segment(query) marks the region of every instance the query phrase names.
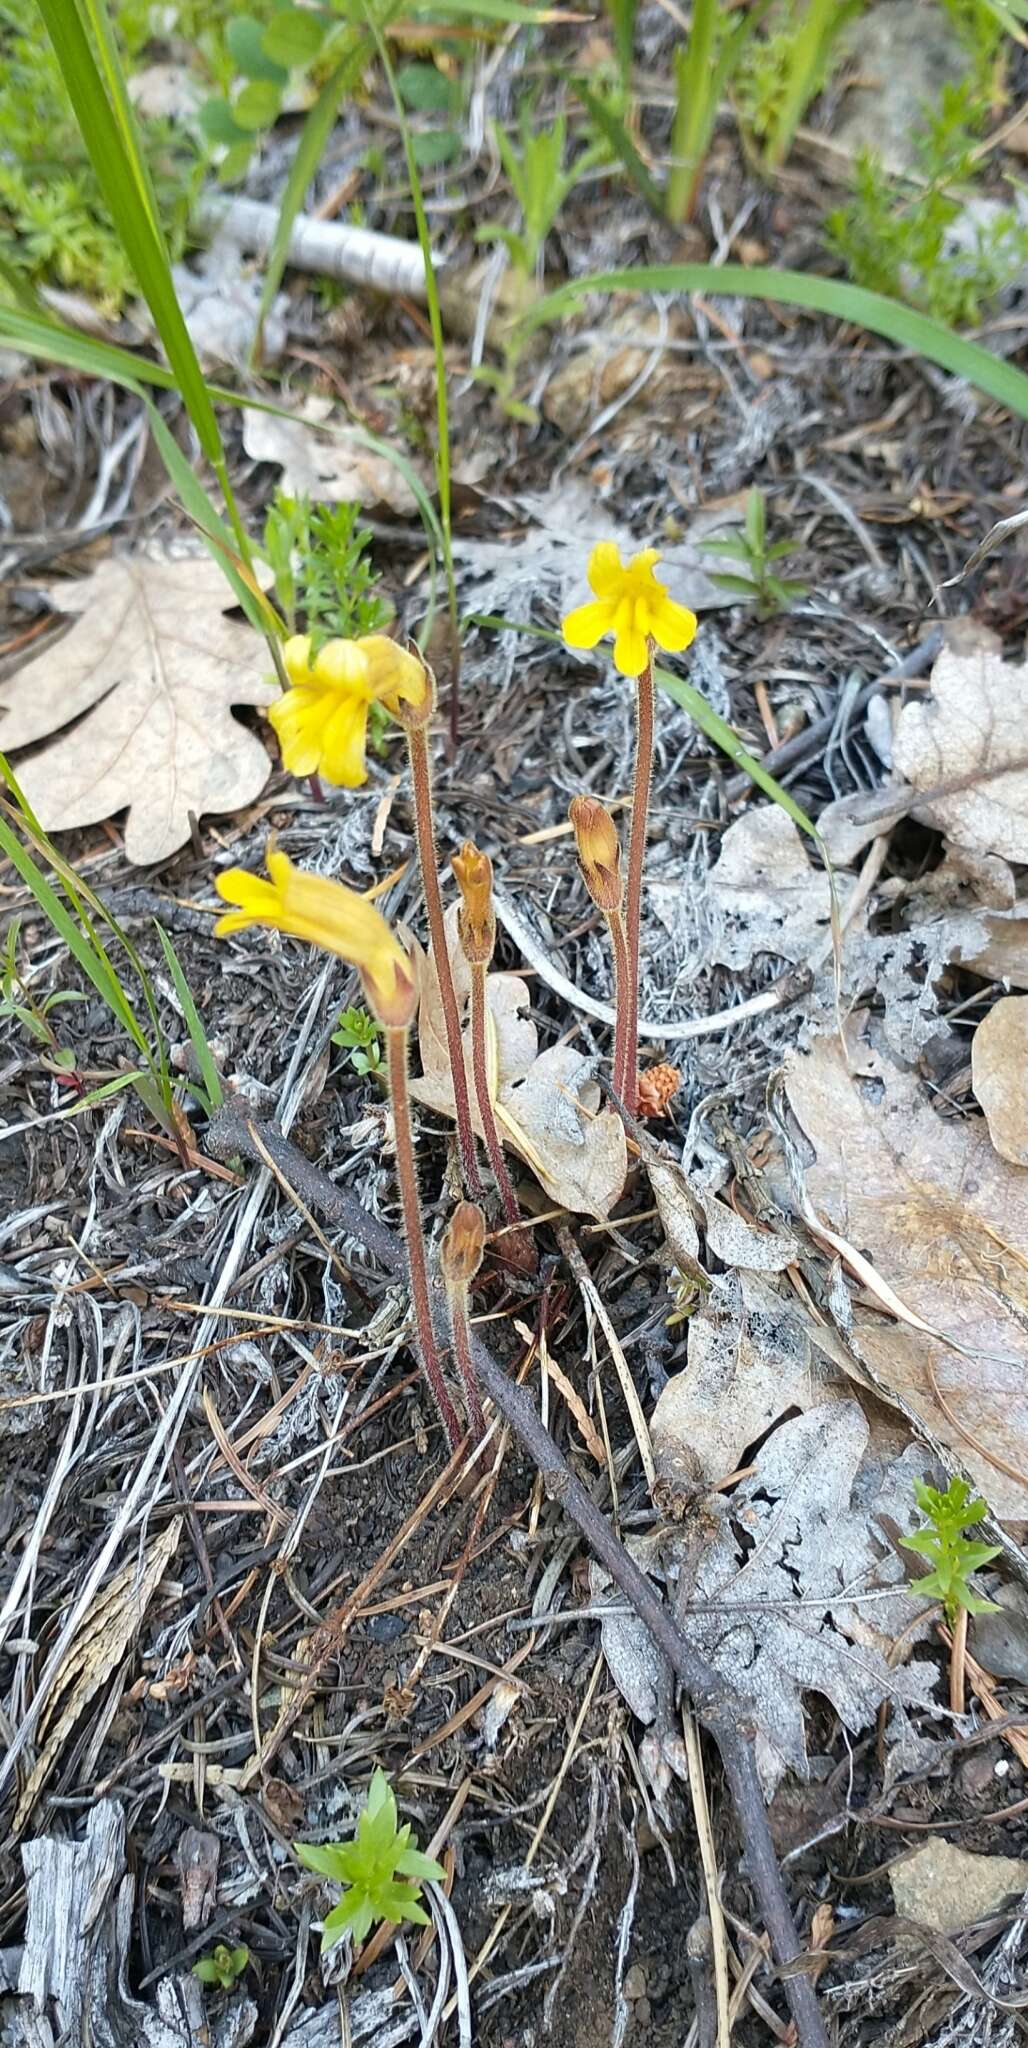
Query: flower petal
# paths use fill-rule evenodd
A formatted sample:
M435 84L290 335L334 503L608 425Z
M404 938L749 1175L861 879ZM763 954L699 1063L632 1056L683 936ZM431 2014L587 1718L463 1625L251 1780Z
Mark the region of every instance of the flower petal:
M625 607L629 615L618 624L614 648L614 663L619 672L628 677L639 677L646 667L649 656L649 648L646 634L639 628L634 607Z
M661 560L661 551L652 548L641 551L631 557L625 574L633 574L658 588L662 588L652 576L652 571L656 563Z
M609 599L600 599L576 608L562 620L562 632L566 643L573 648L591 649L614 627L614 607Z
M664 597L660 603L650 605L650 632L659 646L669 653L681 652L691 644L697 631L697 618L690 609L677 603L668 597Z
M320 650L313 665L312 673L316 683L333 690L367 690L369 682L367 655L360 641L335 638L326 642Z
M617 594L624 579L625 571L617 545L612 541L605 541L597 544L592 551L588 562L587 575L590 586L598 598L612 597Z
M334 701L334 706L321 734L320 769L328 781L339 787L357 788L367 781L365 751L368 710L367 702L359 698L344 697Z
M331 694L312 687L290 688L268 708L268 717L279 740L283 765L289 774L300 777L315 774L320 766L324 731L335 701Z

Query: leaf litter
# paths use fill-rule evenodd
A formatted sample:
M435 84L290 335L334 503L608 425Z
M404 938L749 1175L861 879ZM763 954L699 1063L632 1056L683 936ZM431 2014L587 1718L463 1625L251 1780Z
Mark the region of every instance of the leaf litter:
M234 716L233 706L266 707L278 694L278 683L262 672L262 655L249 625L226 614L233 600L221 568L207 555L112 556L79 582L52 585L46 593L56 610L74 620L65 636L25 664L1 687L0 745L6 753L30 746L39 749L15 764L26 799L47 831L97 824L126 809L125 856L133 865L165 861L190 839L191 818L234 811L257 798L268 779L271 762L262 741Z

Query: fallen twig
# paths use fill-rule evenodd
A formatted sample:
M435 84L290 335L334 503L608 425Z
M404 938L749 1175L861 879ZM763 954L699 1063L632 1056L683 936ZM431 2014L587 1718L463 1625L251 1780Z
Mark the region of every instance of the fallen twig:
M745 1863L778 1964L793 1963L802 1951L771 1838L754 1756L754 1717L752 1705L733 1690L688 1642L657 1592L627 1552L599 1507L571 1470L526 1392L513 1381L479 1338L472 1343L480 1384L539 1468L547 1493L564 1509L649 1630L718 1747L740 1827ZM270 1125L251 1118L237 1097L228 1100L210 1127L207 1144L216 1156L237 1153L260 1160L263 1146L309 1202L340 1223L396 1275L405 1272L405 1253L399 1240ZM828 2048L813 1981L802 1970L783 1979L783 1988L797 2031L799 2048ZM298 1686L291 1706L309 1697L309 1683ZM354 1613L361 1602L353 1594L345 1609ZM286 1730L281 1722L272 1735L276 1745Z

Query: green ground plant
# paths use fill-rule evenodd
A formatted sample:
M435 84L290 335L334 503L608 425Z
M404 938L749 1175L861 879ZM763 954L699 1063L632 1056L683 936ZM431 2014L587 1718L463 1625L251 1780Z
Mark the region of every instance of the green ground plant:
M349 1064L358 1075L380 1074L384 1067L383 1049L379 1026L365 1007L355 1005L341 1013L338 1025L331 1039L332 1043L347 1050L349 1055Z
M791 150L798 127L814 98L822 91L841 53L841 37L848 24L861 13L865 0L779 0L771 12L766 34L746 42L735 82L735 97L743 126L758 142L766 168L779 170Z
M944 85L937 106L926 110L923 130L918 140L919 178L915 184L892 178L873 154L865 151L858 157L854 190L848 202L827 216L827 239L857 284L903 299L951 327L977 323L988 300L1016 277L1028 259L1028 231L1012 207L1004 207L975 223L956 254L950 247L952 236L967 215L966 194L976 175L975 142L987 117L989 101L981 85L969 78L959 85Z
M944 1493L925 1482L914 1480L914 1492L917 1505L925 1519L925 1525L911 1536L900 1539L905 1547L930 1562L933 1570L917 1579L918 1592L941 1601L948 1624L953 1627L961 1608L971 1614L996 1611L996 1603L973 1592L969 1576L1000 1554L1000 1546L970 1541L962 1532L980 1522L988 1511L984 1499L971 1497L971 1491L965 1481L955 1476Z
M377 1922L428 1924L428 1916L419 1902L422 1881L440 1881L446 1876L441 1866L418 1849L411 1824L399 1825L395 1796L381 1767L375 1769L355 1838L346 1843L294 1844L295 1853L306 1868L345 1887L338 1904L325 1917L322 1930L322 1954L331 1949L347 1932L360 1944Z
M249 1960L249 1948L244 1944L229 1948L226 1944L218 1944L207 1954L199 1959L193 1966L192 1973L200 1982L225 1990L230 1990L245 1970Z
M311 635L314 653L331 636L355 637L381 631L392 617L394 607L379 587L380 579L370 558L371 531L361 524L360 505L312 503L308 497L292 498L277 490L266 515L261 551L273 572L275 598L291 635L301 629Z
M700 550L716 556L734 558L740 563L740 573L710 572L712 581L717 587L755 605L757 618L767 620L784 611L806 594L806 586L801 582L781 578L772 566L796 551L796 543L788 538L768 545L766 527L766 501L763 493L755 487L748 492L743 532L699 542Z

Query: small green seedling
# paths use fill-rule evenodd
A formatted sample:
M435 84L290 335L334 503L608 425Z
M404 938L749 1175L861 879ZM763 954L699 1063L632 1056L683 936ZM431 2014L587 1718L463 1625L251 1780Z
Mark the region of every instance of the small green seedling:
M52 1067L73 1085L82 1085L76 1072L76 1057L71 1049L61 1044L50 1021L50 1014L57 1006L86 1001L85 995L79 991L58 989L38 1000L18 967L17 954L20 920L15 916L8 929L0 969L0 1017L15 1017L32 1040L46 1047Z
M766 620L785 610L806 594L806 586L799 582L782 579L773 572L771 565L795 551L795 542L783 540L768 546L766 535L766 506L763 494L754 486L747 496L744 531L740 535L712 538L699 543L700 551L737 559L744 567L744 574L711 572L711 581L717 586L755 604L758 619Z
M969 1486L962 1479L954 1477L944 1494L923 1481L914 1480L915 1499L928 1524L913 1535L900 1539L905 1547L930 1561L934 1569L917 1579L917 1591L941 1600L948 1625L954 1627L959 1608L973 1614L996 1611L996 1603L973 1593L968 1582L969 1575L999 1555L1000 1546L968 1541L961 1532L982 1520L988 1509L982 1498L971 1498Z
M215 1986L224 1991L230 1990L246 1968L249 1958L248 1946L242 1944L231 1948L224 1944L218 1944L210 1953L200 1958L193 1966L192 1973L200 1982Z
M278 491L266 516L262 551L273 572L275 595L291 634L302 629L311 634L314 651L330 636L358 637L380 631L392 617L393 607L378 587L380 578L370 559L371 531L361 524L361 507L355 503L317 504L304 497L291 498Z
M428 1916L419 1902L422 1880L443 1880L443 1868L413 1845L411 1824L398 1827L396 1798L383 1771L378 1767L373 1775L355 1839L345 1843L294 1844L295 1853L306 1868L346 1887L339 1902L323 1920L322 1953L326 1953L349 1931L356 1943L364 1941L375 1922L428 1924Z
M340 1015L338 1027L332 1035L332 1043L349 1050L349 1065L360 1075L377 1074L383 1070L383 1054L379 1027L367 1010L359 1006L352 1006Z

